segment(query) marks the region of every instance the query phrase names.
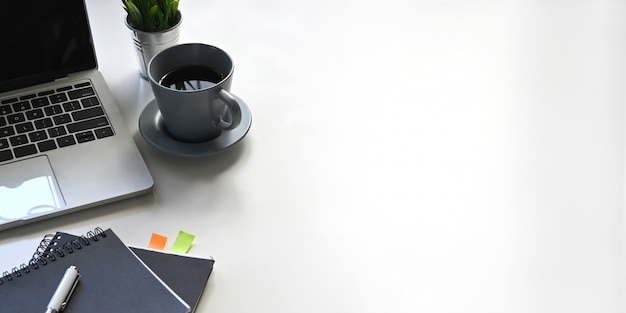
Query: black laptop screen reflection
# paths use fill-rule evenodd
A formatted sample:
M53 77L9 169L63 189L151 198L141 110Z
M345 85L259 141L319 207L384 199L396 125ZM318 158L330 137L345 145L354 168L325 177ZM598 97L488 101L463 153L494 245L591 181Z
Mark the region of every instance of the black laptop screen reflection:
M11 14L4 14L5 25L11 25L11 29L4 34L0 56L0 91L19 88L37 83L41 83L62 77L71 72L96 68L96 61L90 36L88 22L85 17L83 0L35 0L31 1L10 1L3 5L3 12L15 12Z
M41 176L25 181L17 186L0 186L0 197L3 203L0 213L0 220L7 221L12 221L35 216L50 212L62 208L62 202L57 195L53 182L54 178L50 176Z

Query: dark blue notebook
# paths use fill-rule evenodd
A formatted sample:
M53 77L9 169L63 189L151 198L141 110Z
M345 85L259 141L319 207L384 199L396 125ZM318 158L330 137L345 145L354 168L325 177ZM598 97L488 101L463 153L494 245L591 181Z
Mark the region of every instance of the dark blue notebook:
M191 307L191 312L194 312L206 286L213 268L214 260L212 259L195 257L133 247L129 248L158 276Z
M110 229L103 231L97 227L95 231L80 237L65 233L58 232L46 242L31 261L4 273L0 278L0 305L2 312L44 312L49 301L67 268L72 265L77 266L81 276L80 280L63 313L108 313L112 312L153 313L190 313L190 307L141 261L131 251Z

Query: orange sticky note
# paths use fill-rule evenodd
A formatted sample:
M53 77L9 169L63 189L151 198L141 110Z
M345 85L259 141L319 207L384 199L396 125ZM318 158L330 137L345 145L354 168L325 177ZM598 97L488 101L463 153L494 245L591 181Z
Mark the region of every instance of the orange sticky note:
M167 237L154 233L152 233L151 239L148 245L148 248L150 248L159 250L163 250L165 247L167 241Z

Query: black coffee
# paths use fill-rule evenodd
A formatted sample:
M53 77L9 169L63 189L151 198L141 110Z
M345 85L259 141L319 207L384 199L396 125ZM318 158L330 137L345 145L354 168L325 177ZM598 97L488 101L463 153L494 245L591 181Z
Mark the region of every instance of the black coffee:
M159 82L159 84L172 89L179 90L197 90L211 87L223 80L224 75L218 71L208 66L190 65L173 69L162 77Z

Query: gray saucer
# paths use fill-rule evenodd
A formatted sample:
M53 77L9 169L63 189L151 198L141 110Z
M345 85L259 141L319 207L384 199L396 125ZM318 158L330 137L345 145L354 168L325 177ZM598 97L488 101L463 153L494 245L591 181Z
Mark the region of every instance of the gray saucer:
M233 95L241 107L242 115L242 119L240 125L232 130L224 130L219 137L205 142L193 143L181 142L171 137L168 133L158 107L156 99L149 102L140 114L139 121L139 130L145 140L158 149L167 153L180 156L192 157L207 156L223 150L233 145L242 139L246 135L250 128L252 119L250 110L243 100L238 97Z

